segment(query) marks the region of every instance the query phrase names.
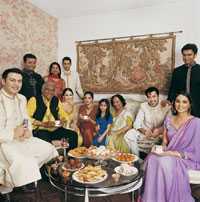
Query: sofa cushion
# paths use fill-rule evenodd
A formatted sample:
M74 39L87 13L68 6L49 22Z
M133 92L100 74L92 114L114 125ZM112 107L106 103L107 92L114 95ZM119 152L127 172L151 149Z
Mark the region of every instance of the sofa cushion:
M133 117L134 120L137 114L139 109L142 102L135 100L128 98L130 99L126 99L127 104L126 107L131 113Z

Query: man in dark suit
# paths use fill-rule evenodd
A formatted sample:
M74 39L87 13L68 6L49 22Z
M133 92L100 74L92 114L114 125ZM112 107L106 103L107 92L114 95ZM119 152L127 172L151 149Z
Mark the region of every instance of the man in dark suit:
M41 89L44 82L44 81L40 74L36 73L35 71L37 60L36 56L30 53L26 54L25 54L23 58L24 66L22 71L23 75L23 78L22 87L19 93L23 94L27 99L28 101L31 97L41 95Z
M186 92L191 95L192 101L192 115L199 117L200 117L200 65L195 62L198 50L197 46L194 44L186 44L182 49L182 55L184 64L174 69L172 76L170 90L169 88L168 99L171 102L173 102L177 93L182 92Z

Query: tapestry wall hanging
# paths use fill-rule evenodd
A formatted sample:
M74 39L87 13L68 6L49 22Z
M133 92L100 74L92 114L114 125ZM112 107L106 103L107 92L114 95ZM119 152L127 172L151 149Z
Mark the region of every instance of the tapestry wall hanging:
M155 86L163 93L167 93L171 74L174 67L175 49L175 41L176 35L170 34L167 36L160 36L158 37L150 36L143 38L131 38L124 40L113 40L106 42L88 42L84 43L80 42L77 45L77 67L83 89L92 91L96 93L143 93L146 88L151 86Z

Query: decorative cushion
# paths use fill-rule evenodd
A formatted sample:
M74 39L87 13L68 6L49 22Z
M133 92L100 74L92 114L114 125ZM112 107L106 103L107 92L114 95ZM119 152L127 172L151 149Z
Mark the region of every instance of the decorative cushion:
M131 113L133 117L134 120L137 114L139 109L142 102L128 98L129 99L126 99L127 104L126 107Z

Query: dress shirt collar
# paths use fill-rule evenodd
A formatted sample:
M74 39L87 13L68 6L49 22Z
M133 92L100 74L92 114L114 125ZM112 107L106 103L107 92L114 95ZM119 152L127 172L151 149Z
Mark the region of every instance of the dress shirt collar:
M30 69L23 68L23 72L27 73L28 75L32 75L34 72L34 70L30 70Z
M189 69L191 66L191 68L196 65L196 64L195 60L192 64L185 64Z
M67 76L71 75L71 70L67 71L64 71L64 74Z
M2 88L1 90L3 95L8 98L14 100L16 96L11 95L9 94Z

